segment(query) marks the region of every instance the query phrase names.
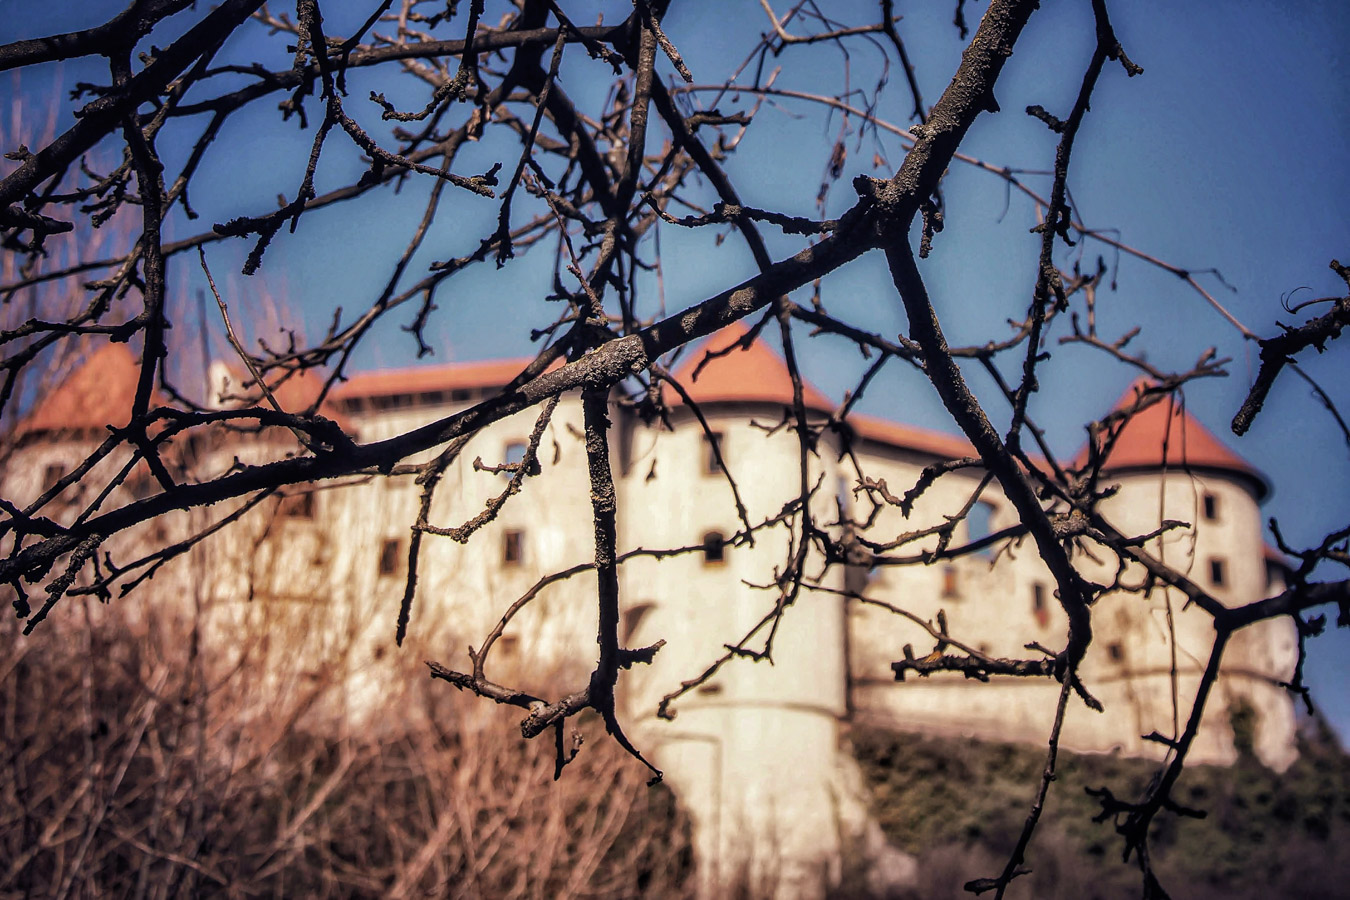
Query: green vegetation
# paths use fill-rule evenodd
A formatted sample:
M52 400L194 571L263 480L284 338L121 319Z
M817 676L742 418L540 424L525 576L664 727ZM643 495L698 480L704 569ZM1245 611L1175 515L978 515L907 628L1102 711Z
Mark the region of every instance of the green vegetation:
M1302 740L1300 760L1284 774L1271 773L1246 751L1233 767L1195 766L1187 769L1177 786L1176 802L1207 813L1203 819L1163 816L1153 830L1152 855L1161 883L1176 898L1336 897L1350 895L1350 857L1340 851L1350 836L1350 760L1325 728L1314 723ZM890 841L921 859L921 897L970 897L960 887L969 878L995 875L1023 826L1045 757L1042 748L860 730L851 735L855 753L872 793L875 813ZM1061 753L1058 777L1027 859L1033 873L1016 881L1012 897L1109 899L1141 896L1141 880L1135 862L1122 863L1123 842L1110 821L1094 822L1102 807L1084 788L1108 787L1121 799L1138 795L1158 768L1153 762L1112 756Z

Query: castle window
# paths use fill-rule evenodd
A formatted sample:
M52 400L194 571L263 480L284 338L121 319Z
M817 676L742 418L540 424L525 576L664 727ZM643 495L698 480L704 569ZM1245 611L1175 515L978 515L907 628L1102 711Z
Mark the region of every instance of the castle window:
M527 444L522 441L512 441L506 444L503 456L503 463L509 465L516 465L523 462L526 454ZM513 477L514 472L505 470L502 474L507 477Z
M401 567L400 562L403 557L402 541L397 538L390 538L384 540L381 546L378 569L380 575L385 576L397 574Z
M1124 648L1122 644L1118 642L1114 642L1107 645L1107 650L1110 660L1115 663L1120 663L1124 661L1125 655Z
M314 492L310 491L287 495L283 497L278 507L278 515L285 518L314 519Z
M1044 584L1038 582L1033 584L1033 595L1032 600L1033 614L1038 625L1042 628L1048 627L1050 615L1046 588Z
M724 434L719 431L705 432L702 438L702 448L703 472L707 475L718 475L722 470L718 463L717 449L725 454L725 443Z
M1209 572L1210 582L1213 587L1225 587L1227 580L1226 563L1224 559L1218 557L1209 559Z
M959 596L957 571L956 567L951 565L945 565L942 570L942 598L955 598Z
M514 567L519 566L523 563L524 549L524 532L519 530L508 530L503 533L502 558L503 565Z
M1204 519L1208 521L1217 521L1219 517L1219 499L1215 494L1206 492L1203 496L1202 500L1203 514Z
M721 532L711 531L704 534L702 541L703 565L715 565L723 563L725 559L725 538Z
M966 518L968 542L975 542L989 536L992 532L992 520L994 513L993 505L984 501L977 501L968 512ZM980 553L988 553L990 549L986 547Z
M45 465L43 476L43 492L52 488L69 472L65 464L57 463Z
M654 604L647 602L640 603L625 610L622 615L620 633L621 642L626 645L636 632L649 612L654 608Z
M509 659L513 658L517 655L519 647L519 640L518 636L510 634L503 634L497 639L495 648L501 657Z

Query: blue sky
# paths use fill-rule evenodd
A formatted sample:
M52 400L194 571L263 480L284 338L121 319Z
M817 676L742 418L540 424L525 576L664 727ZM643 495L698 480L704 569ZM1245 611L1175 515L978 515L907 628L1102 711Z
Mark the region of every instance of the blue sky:
M1225 281L1202 275L1200 281L1250 329L1264 336L1293 321L1280 302L1344 293L1328 260L1350 261L1350 74L1344 49L1350 39L1350 9L1336 2L1194 4L1138 0L1111 5L1117 34L1145 74L1129 80L1117 65L1105 70L1075 150L1070 186L1079 218L1148 253L1195 271L1217 267ZM1108 336L1141 327L1136 343L1160 367L1186 369L1207 346L1232 359L1229 379L1200 382L1186 391L1190 412L1271 477L1276 489L1264 508L1296 545L1306 545L1345 523L1350 504L1350 455L1335 425L1303 384L1287 374L1274 390L1268 413L1239 441L1226 428L1256 370L1255 349L1178 278L1088 241L1076 250L1086 268L1103 256L1117 288L1100 296L1099 328ZM955 164L944 186L948 224L922 268L953 343L996 339L1028 303L1038 248L1032 208L989 174ZM321 330L337 306L358 311L376 295L422 211L423 184L351 208L307 214L297 234L278 236L258 277L225 279L242 309L266 293L286 299L312 333ZM1044 170L1052 161L1056 136L1020 111L1032 102L1065 116L1093 46L1090 4L1058 2L1036 12L996 91L1003 113L979 119L963 150L997 165ZM500 273L487 266L455 276L438 298L439 311L428 332L440 361L529 353L527 329L502 322L542 324L556 309L542 306L553 252L543 246ZM237 215L265 212L279 192L293 197L313 133L279 123L271 104L229 125L192 197L203 218L171 223L176 237ZM749 203L809 216L841 118L809 103L766 104L727 167ZM1070 455L1083 441L1082 423L1102 413L1130 382L1131 372L1093 352L1054 344L1031 412L1048 430L1055 450ZM674 3L665 26L701 84L719 82L768 25L757 2L733 4ZM668 308L697 301L754 273L753 262L732 237L716 248L710 234L662 231ZM926 99L935 102L957 64L963 46L950 24L954 2L896 4ZM903 314L880 259L866 258L822 285L828 309L883 334L904 331ZM1334 632L1313 642L1307 671L1315 698L1343 735L1350 735L1350 632ZM897 364L873 382L862 410L949 431L953 427L928 385ZM5 40L84 26L122 4L0 1ZM468 253L496 215L495 203L465 196L446 206L419 263ZM777 87L834 94L846 77L842 54L830 48L793 48L769 63L782 68ZM851 177L892 171L904 154L896 138L860 135L853 119L844 174L828 195L831 215L852 203ZM802 358L809 377L836 399L857 380L866 363L842 342L810 341ZM356 361L362 367L410 364L416 345L397 328L411 318L411 309L373 334ZM75 61L0 87L40 108L53 103L50 81L93 80L99 68ZM562 84L584 105L604 95L606 68L577 53L564 64ZM363 73L353 78L351 109L374 128L379 111L358 99L377 89L405 107L425 102L388 79ZM1307 361L1307 370L1350 412L1345 346ZM860 44L850 56L849 86L871 93L881 70L881 52ZM894 61L880 114L906 125L910 101ZM333 153L319 169L321 192L361 169L352 154ZM248 246L238 241L210 248L217 278L238 270ZM456 164L466 174L484 170L502 147L485 140ZM200 284L194 259L181 258L170 271L187 294ZM830 11L850 23L873 18L872 3L836 3ZM330 33L342 33L362 12L347 4L327 14ZM246 37L231 42L226 55L247 60L259 45ZM774 256L788 255L800 244L773 236ZM167 136L160 144L171 161L188 152ZM629 4L605 3L608 22L624 16ZM723 111L752 105L744 95L722 101ZM1029 185L1048 193L1048 178L1027 175ZM984 8L967 4L972 23ZM990 396L979 372L971 380ZM286 64L274 48L270 63Z

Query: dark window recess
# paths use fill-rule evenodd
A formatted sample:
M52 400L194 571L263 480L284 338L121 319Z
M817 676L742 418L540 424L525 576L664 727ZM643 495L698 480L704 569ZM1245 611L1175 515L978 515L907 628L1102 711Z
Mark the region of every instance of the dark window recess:
M725 558L726 543L723 534L719 532L714 531L703 534L702 544L703 561L705 565L718 564L724 562Z
M722 470L718 463L714 447L722 453L725 462L726 444L724 434L718 430L711 432L704 432L702 442L703 474L714 475L720 473Z
M158 483L149 471L142 466L139 466L130 473L123 485L135 500L145 499L157 492L158 488Z
M955 598L959 595L957 570L955 566L948 565L943 567L942 572L942 597L947 598Z
M307 519L313 519L315 506L314 493L310 491L294 494L283 497L278 508L278 513L281 517Z
M1108 655L1111 661L1117 663L1123 662L1125 655L1124 649L1122 644L1118 642L1114 642L1107 645Z
M1226 562L1220 558L1211 558L1209 561L1209 574L1211 584L1215 587L1222 587L1226 585L1227 581Z
M518 566L522 564L524 553L524 532L517 530L509 530L503 533L503 539L502 562L508 566Z
M49 490L57 484L68 472L68 468L63 464L58 463L45 466L43 474L43 491Z
M379 560L379 575L395 575L400 569L403 555L402 540L395 538L383 540Z
M1202 498L1203 514L1204 519L1208 521L1216 521L1219 517L1219 498L1215 495L1211 493L1205 493Z
M501 656L505 658L511 658L516 656L519 648L519 640L516 635L504 634L497 639L496 648Z
M620 633L621 642L626 645L638 630L650 611L654 608L654 604L647 602L638 604L625 610L622 614Z
M1050 616L1046 587L1040 583L1034 583L1032 602L1034 616L1038 625L1042 628L1048 627Z

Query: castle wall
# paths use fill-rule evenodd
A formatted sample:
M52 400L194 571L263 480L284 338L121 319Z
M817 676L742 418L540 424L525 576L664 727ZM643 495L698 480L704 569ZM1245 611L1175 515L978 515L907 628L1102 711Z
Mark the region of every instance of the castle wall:
M662 767L697 825L695 838L707 894L732 884L804 897L823 894L852 823L865 820L862 801L849 786L840 748L841 723L850 716L899 728L1040 743L1047 738L1059 685L1048 679L1001 679L986 685L951 674L895 682L890 666L909 644L918 657L936 648L936 639L915 620L824 590L803 589L776 625L765 624L744 646L758 652L773 630L773 663L737 657L675 702L673 723L655 717L660 699L707 668L776 608L776 581L795 537L780 523L719 549L743 528L726 478L708 466L705 435L688 409L671 410L672 431L643 425L612 408L619 552L687 549L675 555L633 556L620 567L622 641L631 648L665 640L651 667L638 666L620 680L623 720L635 743ZM580 399L563 396L539 446L541 471L466 543L427 534L407 645L394 647L394 628L405 585L410 523L417 518L421 489L410 476L364 479L267 500L229 529L156 578L158 596L190 597L206 611L207 640L231 663L256 668L274 691L298 692L317 679L344 684L346 711L374 723L406 713L391 660L432 658L460 671L472 668L464 645L478 646L513 602L548 574L579 566L578 574L543 588L508 626L486 665L488 678L551 696L578 688L597 658L594 551ZM1072 701L1062 743L1068 749L1162 756L1164 747L1143 735L1175 735L1213 642L1211 621L1171 590L1110 594L1097 601L1095 640L1082 669L1083 682L1107 707L1100 715ZM958 559L872 569L863 593L935 627L941 612L951 637L991 656L1025 657L1032 642L1058 650L1066 628L1053 583L1029 540L1016 539ZM1259 511L1249 479L1207 471L1112 474L1121 491L1101 509L1127 535L1151 532L1163 518L1193 523L1151 542L1149 549L1233 606L1261 598L1267 588ZM1297 649L1291 622L1266 622L1238 635L1191 759L1230 763L1239 749L1228 713L1241 705L1253 710L1252 748L1267 765L1281 769L1293 760L1293 706L1276 681L1289 675ZM779 516L800 485L800 448L779 407L718 402L705 407L753 524ZM808 465L816 524L831 523L841 502L858 519L872 510L866 495L851 490L861 473L903 494L934 456L873 441L855 444L860 474L826 432ZM538 411L528 411L483 429L447 468L428 521L452 529L480 514L510 479L474 468L506 462L529 438ZM941 522L980 489L979 469L950 472L927 489L909 516L883 504L863 537L880 545ZM94 447L88 442L53 440L16 450L4 471L6 496L34 497L50 465L73 467ZM201 477L296 450L284 433L280 439L226 435L192 461ZM386 438L465 408L466 404L392 405L351 415L362 442ZM188 534L222 509L166 516L155 534L128 533L108 543L119 559ZM956 527L952 546L1017 524L1012 507L992 484L979 497L978 513ZM836 591L861 584L862 571L834 565L821 586ZM1116 569L1081 552L1074 557L1087 578L1109 584ZM885 552L910 558L937 548L932 535ZM1127 585L1143 585L1145 573L1134 565L1121 575ZM134 500L131 484L108 499L111 506ZM105 461L109 476L129 457ZM822 570L815 550L807 571Z

